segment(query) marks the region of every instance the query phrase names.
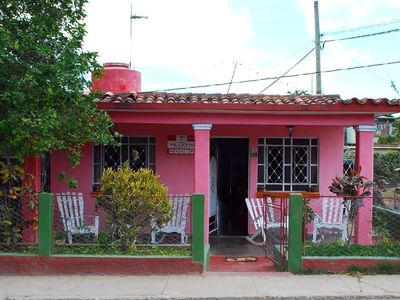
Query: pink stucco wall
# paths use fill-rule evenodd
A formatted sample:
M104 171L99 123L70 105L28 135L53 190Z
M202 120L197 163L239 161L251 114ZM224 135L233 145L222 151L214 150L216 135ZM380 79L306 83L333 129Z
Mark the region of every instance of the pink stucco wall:
M125 121L125 123L117 123L116 130L127 136L152 136L156 138L156 171L160 176L160 181L167 186L170 194L192 194L194 190L194 155L172 155L167 153L167 145L168 135L194 135L192 124L199 120L206 121L213 125L210 134L211 138L216 137L235 137L248 138L250 150L256 150L259 137L288 137L286 124L295 125L293 138L318 138L320 143L319 154L319 190L322 196L330 194L328 188L333 177L337 175L342 175L343 159L343 127L356 124L373 124L373 116L358 115L294 116L240 115L242 116L222 115L218 116L203 114L164 114L161 119L166 123L160 124L160 120L151 115L146 119L143 114L134 114L129 118L126 112L115 112L111 114L116 121ZM88 144L83 149L81 165L75 168L70 167L64 154L60 152L53 153L51 160L52 165L51 176L52 192L60 192L69 190L65 182L59 182L57 178L61 171L65 171L78 179L78 186L77 191L89 194L92 188L92 145ZM255 197L257 186L257 158L249 158L249 197ZM89 215L93 214L94 204L94 199L87 195L85 209Z
M170 193L193 193L194 155L171 155L167 153L167 136L175 134L193 135L193 130L190 125L145 125L137 126L130 124L119 124L116 129L124 135L156 136L156 170L160 177L161 182L168 186ZM328 187L333 177L342 173L343 151L343 128L339 126L296 126L292 137L314 137L320 139L320 172L319 176L320 186L320 191L323 195L328 193ZM51 180L52 192L72 191L65 182L58 182L58 176L63 170L79 179L77 191L89 194L92 188L92 145L88 144L83 149L81 164L77 167L73 168L69 165L64 152L53 152L51 160L52 165ZM242 137L249 138L252 142L250 148L255 148L258 137L287 137L287 129L282 126L231 126L215 125L211 130L211 137ZM257 159L250 159L250 168L251 180L250 187L250 196L254 197L256 190L256 175Z

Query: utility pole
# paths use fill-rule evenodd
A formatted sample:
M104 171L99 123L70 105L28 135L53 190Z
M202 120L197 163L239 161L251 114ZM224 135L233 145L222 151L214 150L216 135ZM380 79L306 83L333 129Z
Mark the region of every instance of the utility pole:
M132 66L132 35L133 35L132 31L132 27L133 23L132 21L138 19L148 19L148 17L146 16L137 16L136 14L132 14L132 5L131 3L130 10L130 32L129 49L129 68L133 67Z
M321 79L321 70L320 51L321 49L320 44L320 34L319 19L319 15L318 0L314 0L314 9L315 29L315 38L316 68L316 94L322 94Z

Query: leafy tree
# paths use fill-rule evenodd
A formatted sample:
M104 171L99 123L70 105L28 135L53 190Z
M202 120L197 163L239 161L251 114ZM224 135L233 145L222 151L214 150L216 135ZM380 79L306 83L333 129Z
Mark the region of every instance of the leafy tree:
M288 92L287 91L288 95L295 96L301 96L310 95L310 94L307 90L301 89L297 89L293 92L289 91Z
M85 16L84 7L86 0L1 0L0 6L0 155L10 151L15 155L21 158L27 155L36 155L55 150L66 150L71 163L75 165L79 163L80 151L83 145L89 141L97 143L112 143L115 139L109 130L112 125L111 120L105 112L97 111L93 94L83 95L83 91L87 90L90 83L84 77L88 72L101 69L96 60L96 53L83 51L82 47L85 30L84 20Z
M383 134L378 135L378 144L392 144L390 145L396 144L400 144L400 118L397 118L394 122L392 126L393 126L393 131L391 135L381 135Z
M394 171L395 169L400 167L400 152L396 151L393 151L385 153L374 153L374 176L375 180L385 179L391 185L395 185L398 180L396 173Z
M25 174L24 169L17 165L1 161L0 162L0 251L6 250L4 251L14 250L18 243L21 241L23 230L37 223L37 218L36 216L24 213L21 209L24 204L30 212L33 212L37 206L37 193L34 192L32 186L32 176Z

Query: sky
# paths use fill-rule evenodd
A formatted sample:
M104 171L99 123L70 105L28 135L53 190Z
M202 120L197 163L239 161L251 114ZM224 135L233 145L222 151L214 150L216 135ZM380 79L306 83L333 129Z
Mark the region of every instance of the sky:
M90 0L86 7L87 16L86 20L87 30L84 49L98 52L98 62L132 62L132 67L142 73L142 91L161 91L167 89L224 83L247 80L279 77L295 65L288 75L315 72L315 63L314 0L142 0ZM400 61L400 31L355 39L336 41L340 39L400 29L400 0L319 0L320 30L323 35L321 39L321 71ZM338 94L344 99L353 97L364 98L400 98L400 94L390 85L392 81L400 91L400 63L376 67L328 73L322 73L322 94ZM246 83L174 90L170 92L185 93L211 93L286 94L300 89L315 94L315 74L288 78L262 80ZM130 8L132 4L134 14L149 18L133 20L132 41L130 48Z

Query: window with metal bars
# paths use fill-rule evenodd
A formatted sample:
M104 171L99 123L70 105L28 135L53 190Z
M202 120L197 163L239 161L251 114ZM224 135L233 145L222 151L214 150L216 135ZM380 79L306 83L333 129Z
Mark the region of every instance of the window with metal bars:
M258 143L258 190L273 191L310 191L318 188L318 158L319 146L318 139L314 138L259 138Z
M94 184L98 183L104 169L110 167L115 169L125 162L128 162L130 167L134 170L137 170L141 168L149 168L155 170L155 137L138 137L132 136L130 137L122 137L120 145L115 147L104 145L94 145L93 150L93 182Z

